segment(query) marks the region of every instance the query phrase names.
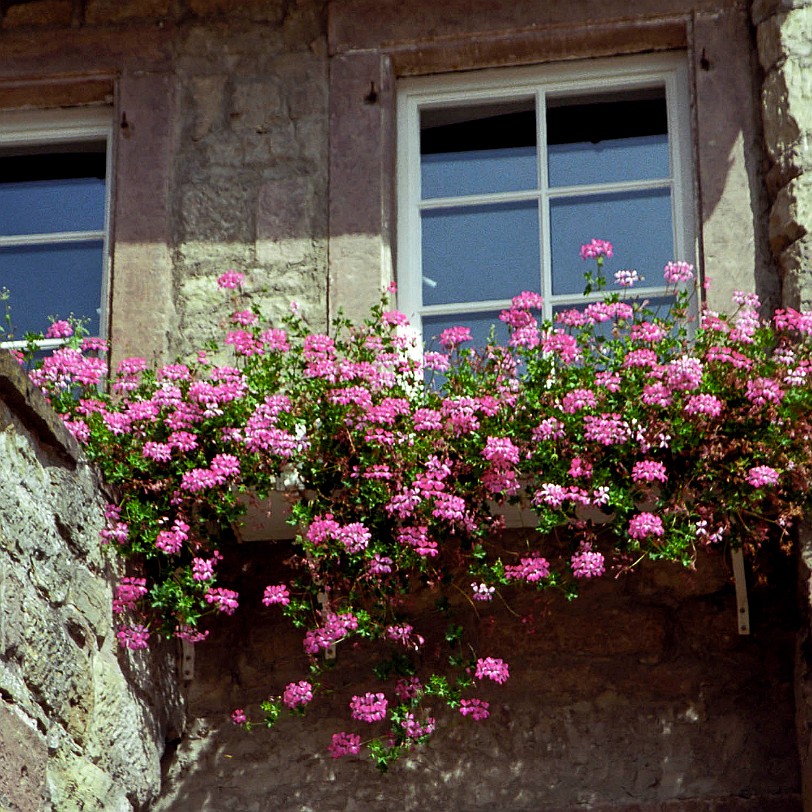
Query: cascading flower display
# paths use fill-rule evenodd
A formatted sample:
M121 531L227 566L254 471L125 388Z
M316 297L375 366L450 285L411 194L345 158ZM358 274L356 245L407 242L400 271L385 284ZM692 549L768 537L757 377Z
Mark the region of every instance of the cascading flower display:
M670 306L657 313L629 289L639 278L637 271L620 271L619 290L601 296L604 259L614 256L610 242L592 239L580 253L598 267L587 279L588 302L543 321L539 293L520 292L499 318L510 333L507 342L478 345L464 325L442 331L439 352L418 353L408 337L407 318L384 300L361 325L339 317L328 332L311 332L297 305L281 324L269 325L244 291L244 274L227 270L217 283L234 308L222 325L224 341L191 359L152 368L141 358L125 359L105 385L102 343L85 341L74 325L57 321L48 332L65 343L30 372L117 496L107 509L102 541L128 559L128 570L115 592L119 644L139 650L160 634L197 644L206 638L208 619L244 612L246 601L221 561L241 553L231 531L245 507L244 493L264 496L286 481L297 483L291 522L298 530L292 555L267 575L257 611L280 613L301 630L303 678L273 687L261 710L268 726L283 712L299 713L319 701L326 658L374 648L389 657L372 684L345 698L348 727L359 722L361 732L337 731L326 748L333 757L358 754L364 746L380 768L435 733L442 704L476 722L489 717L489 701L470 692L498 689L511 675L503 650L478 651L471 625L525 590L573 591L610 572L619 575L645 558L693 563L700 550L715 544L743 545L753 556L766 545L790 546L792 526L808 501L812 471L812 315L786 308L764 323L754 294L737 293L732 315L696 311L691 298L695 270L687 262L668 263L664 272ZM434 591L450 622L439 640L410 599ZM535 518L536 533L503 533L500 510L507 502ZM240 708L231 715L236 724L251 727L250 712ZM435 666L429 651L446 651L448 666Z

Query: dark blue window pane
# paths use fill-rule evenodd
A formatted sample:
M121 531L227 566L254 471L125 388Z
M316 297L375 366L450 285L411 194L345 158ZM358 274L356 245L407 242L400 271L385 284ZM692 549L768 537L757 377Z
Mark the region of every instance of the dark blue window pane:
M549 100L546 114L548 149L548 170L550 187L665 178L670 176L666 101L662 87L644 90L606 94L593 101L580 97Z
M550 204L552 258L553 295L577 294L584 291L584 271L596 269L594 261L580 259L580 247L594 238L607 240L614 245L614 257L605 262L604 269L609 288L616 288L613 277L615 271L626 268L636 269L645 279L644 283L648 288L664 285L662 273L665 264L674 259L671 195L669 188L630 192L623 192L591 196L553 199Z
M92 336L100 333L99 312L101 305L101 284L103 269L103 242L99 241L5 248L0 249L0 287L7 287L11 293L11 314L16 338L22 338L26 331L46 331L50 317L65 318L72 314L78 318L87 319L87 328Z
M100 231L104 228L105 190L104 180L82 178L16 183L0 183L0 235L9 236L77 231Z
M99 231L104 228L106 159L103 146L79 145L72 151L0 156L0 235L7 236L80 231Z
M421 113L421 193L423 199L454 196L536 189L538 184L535 111L531 100L437 111L428 110Z
M537 170L536 149L532 147L504 149L470 152L453 152L421 156L421 171L422 195L424 199L496 192L502 192L533 189L537 184Z
M523 290L538 290L540 276L540 264L537 203L533 201L423 211L422 217L423 285L423 305L458 303L509 298Z
M584 143L551 145L548 149L549 183L552 187L575 185L607 183L647 179L668 178L670 172L668 138L666 134L643 137L609 140L593 144L588 142Z

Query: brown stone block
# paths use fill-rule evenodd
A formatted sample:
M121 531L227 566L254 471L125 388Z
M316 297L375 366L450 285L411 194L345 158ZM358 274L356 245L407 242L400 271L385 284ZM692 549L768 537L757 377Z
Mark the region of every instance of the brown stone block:
M331 52L358 50L418 41L428 42L454 38L461 42L474 39L495 39L517 32L554 32L554 37L560 38L568 36L563 29L580 30L580 43L590 37L594 48L600 48L613 27L627 29L627 37L636 27L638 38L645 35L644 30L652 20L657 24L665 17L667 24L686 13L686 6L671 0L640 0L634 6L634 22L629 21L629 9L620 3L603 0L582 0L575 2L541 3L536 0L451 0L441 3L413 2L406 9L400 0L348 0L330 5L329 32ZM699 8L719 5L712 0L696 0L692 5ZM552 44L552 37L544 36L547 42ZM575 55L571 50L566 56L571 57Z
M18 81L57 75L92 73L110 75L125 65L130 68L147 65L152 72L169 63L172 52L172 40L176 33L169 24L161 28L153 24L133 25L112 30L100 27L88 27L76 29L55 29L47 36L38 36L25 29L7 31L3 37L3 58L0 62L0 78Z
M108 23L119 23L137 19L142 20L154 19L158 20L169 16L171 7L170 0L89 0L85 13L85 22L90 25L96 25Z
M642 660L655 660L659 658L666 640L665 618L661 613L642 607L630 612L620 608L607 608L597 616L575 618L574 628L570 628L568 634L564 627L569 624L556 624L556 634L563 646L570 640L577 640L578 650L581 655L590 656L636 654Z
M3 28L68 26L72 23L73 5L73 0L39 0L39 2L32 2L8 7L2 22Z
M644 561L633 571L619 581L629 595L656 605L664 605L673 606L689 598L716 593L724 589L731 581L731 569L724 556L716 551L705 554L700 554L693 569L683 566L676 562L664 562Z
M0 86L0 109L5 110L77 106L107 104L113 104L113 78L90 78L76 77L76 80L41 82L36 80L13 83L8 86Z
M285 3L279 0L230 0L189 0L189 6L192 12L200 17L223 16L247 18L258 21L264 21L281 23L285 13Z

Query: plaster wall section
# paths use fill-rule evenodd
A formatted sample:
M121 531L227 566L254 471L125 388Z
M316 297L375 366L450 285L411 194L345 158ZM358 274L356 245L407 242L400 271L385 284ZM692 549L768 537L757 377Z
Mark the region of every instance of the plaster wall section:
M769 214L769 243L777 262L783 286L784 305L807 309L812 305L812 154L812 13L812 3L807 0L757 0L752 7L752 19L757 31L758 53L764 73L761 101L765 145L770 163L767 180L772 205Z
M182 705L174 681L174 658L163 651L124 654L115 639L111 605L116 566L98 541L103 524L103 501L93 472L80 455L76 443L9 355L0 354L0 809L21 812L92 810L99 812L127 812L143 808L159 791L164 739L178 735Z

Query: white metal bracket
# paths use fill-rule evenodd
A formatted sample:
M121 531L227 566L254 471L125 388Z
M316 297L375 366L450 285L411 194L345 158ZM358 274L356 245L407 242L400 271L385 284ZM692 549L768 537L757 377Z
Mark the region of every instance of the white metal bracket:
M194 646L186 640L181 640L181 671L183 680L188 682L194 680L194 663L195 659Z

